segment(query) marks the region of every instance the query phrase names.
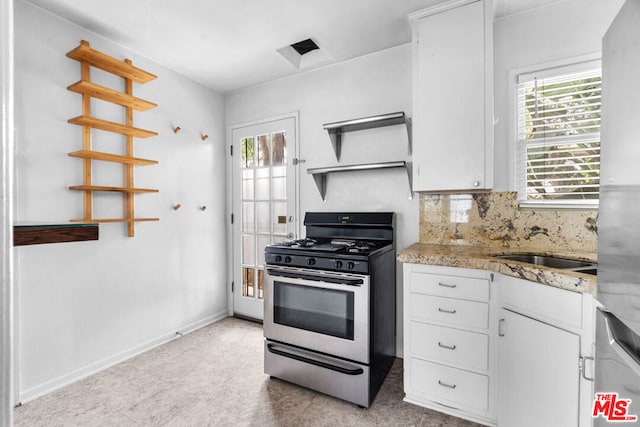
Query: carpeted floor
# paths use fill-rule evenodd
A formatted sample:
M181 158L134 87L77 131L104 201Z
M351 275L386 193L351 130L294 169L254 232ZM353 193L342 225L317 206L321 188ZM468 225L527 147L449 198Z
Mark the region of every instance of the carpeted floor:
M14 426L309 426L418 426L469 427L475 424L403 402L402 359L397 359L371 407L366 409L275 379L271 379L263 373L263 348L262 325L235 318L226 318L64 388L16 408L14 418Z

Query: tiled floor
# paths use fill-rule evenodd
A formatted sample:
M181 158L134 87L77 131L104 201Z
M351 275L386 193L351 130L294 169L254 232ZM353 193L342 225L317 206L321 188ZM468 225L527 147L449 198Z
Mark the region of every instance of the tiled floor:
M477 425L403 402L402 373L402 360L396 361L371 407L366 409L263 375L263 356L262 325L234 318L227 318L64 388L16 408L14 426L286 426L462 426L468 427Z

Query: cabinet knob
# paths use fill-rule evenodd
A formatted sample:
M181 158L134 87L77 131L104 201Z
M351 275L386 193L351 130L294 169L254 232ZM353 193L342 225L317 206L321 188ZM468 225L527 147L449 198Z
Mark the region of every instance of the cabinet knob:
M475 187L479 187L480 186L480 182L477 180L473 182L473 186Z

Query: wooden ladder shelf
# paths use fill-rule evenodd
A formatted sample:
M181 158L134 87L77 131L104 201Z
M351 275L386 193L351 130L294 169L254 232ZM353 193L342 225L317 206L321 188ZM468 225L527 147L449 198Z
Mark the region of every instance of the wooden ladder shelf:
M157 132L133 127L133 110L144 111L155 108L157 104L133 96L133 82L145 83L155 79L155 75L133 66L131 60L121 61L91 48L88 42L83 40L79 46L67 53L68 57L77 60L81 63L81 80L69 86L68 90L82 94L82 115L68 120L69 123L83 127L82 150L68 153L69 156L83 159L83 185L69 186L69 190L84 191L84 215L82 219L73 219L74 222L94 223L103 222L127 222L128 237L135 236L134 223L144 221L158 221L160 218L136 218L134 214L134 194L159 192L157 189L139 188L134 187L134 166L155 165L158 161L133 157L134 138L145 138L157 136ZM93 193L97 191L122 193L124 208L123 218L95 218L93 211ZM121 163L123 168L123 183L122 187L94 185L92 181L92 164L93 160ZM91 128L124 135L126 144L125 155L92 151ZM125 123L116 123L91 116L91 98L98 99L124 107L125 111ZM91 82L91 67L95 67L124 79L125 92L122 92Z

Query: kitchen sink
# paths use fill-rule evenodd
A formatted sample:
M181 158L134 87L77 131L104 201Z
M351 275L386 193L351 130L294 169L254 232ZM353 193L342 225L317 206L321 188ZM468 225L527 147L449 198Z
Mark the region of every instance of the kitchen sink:
M535 265L580 272L582 273L596 275L597 273L597 263L593 262L545 255L535 254L509 254L507 255L496 255L495 258L496 258L527 263Z

